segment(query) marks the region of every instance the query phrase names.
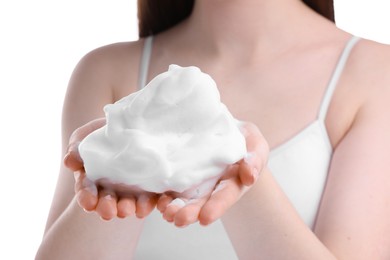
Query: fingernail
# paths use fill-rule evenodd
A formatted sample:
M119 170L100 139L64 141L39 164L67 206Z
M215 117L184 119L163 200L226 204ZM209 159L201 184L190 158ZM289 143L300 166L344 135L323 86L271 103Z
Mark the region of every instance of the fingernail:
M111 194L108 194L104 196L104 199L109 200L113 200L113 198Z
M75 173L74 171L74 177L75 181L78 181L81 175L80 171L76 171Z
M244 160L247 164L252 164L253 162L254 154L251 152L249 152L245 155Z
M64 157L63 160L63 161L66 167L67 160L69 159L70 154L71 153L67 152Z
M248 130L246 129L244 124L240 124L239 126L238 124L238 127L241 133L244 137L247 137L248 135Z
M86 190L95 196L97 196L98 192L96 185L90 180L87 178L86 177L83 181L83 185L85 190Z
M169 203L168 206L176 206L180 208L184 207L186 204L187 203L183 200L179 198L176 198L176 199Z
M188 224L180 225L175 224L177 228L185 228L189 226Z
M110 218L112 219L106 219L101 216L100 215L100 219L105 222L110 222L114 219Z
M224 189L224 188L226 185L226 181L224 180L220 182L219 183L212 193L211 195L213 195L223 189Z
M139 203L143 204L148 202L149 201L149 197L147 195L141 194L138 198L138 203Z
M199 202L199 199L195 198L192 198L187 201L185 201L186 205L195 204Z
M235 122L238 127L242 127L245 126L246 122L241 120L235 119Z
M71 153L73 151L77 151L78 149L78 145L79 147L80 142L75 142L73 143L68 146L67 153Z
M89 214L93 212L94 211L90 211L84 208L83 207L84 212Z
M252 178L253 176L254 181L257 181L258 178L260 173L259 172L254 166L251 170Z

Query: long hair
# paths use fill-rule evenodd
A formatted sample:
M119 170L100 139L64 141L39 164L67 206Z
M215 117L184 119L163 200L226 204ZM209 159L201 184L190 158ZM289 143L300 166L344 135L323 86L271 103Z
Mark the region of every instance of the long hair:
M186 18L191 14L195 0L138 0L138 19L139 37L145 37L149 35L153 35L165 30L177 24ZM333 0L303 0L303 2L315 11L335 23L334 14L334 9Z

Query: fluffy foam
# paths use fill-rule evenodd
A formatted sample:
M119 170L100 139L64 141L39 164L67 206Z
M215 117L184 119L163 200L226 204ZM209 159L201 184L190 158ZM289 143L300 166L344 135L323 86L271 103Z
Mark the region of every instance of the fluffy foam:
M84 163L87 175L91 180L108 179L114 183L120 183L151 192L160 193L171 191L181 193L196 189L189 197L197 197L209 191L221 176L226 166L237 162L246 155L245 139L239 130L238 123L220 100L220 96L215 82L210 76L202 72L196 67L182 67L175 65L170 65L168 71L157 76L144 88L112 104L106 105L104 109L107 121L106 125L87 136L80 144L79 151ZM202 183L208 183L202 187Z

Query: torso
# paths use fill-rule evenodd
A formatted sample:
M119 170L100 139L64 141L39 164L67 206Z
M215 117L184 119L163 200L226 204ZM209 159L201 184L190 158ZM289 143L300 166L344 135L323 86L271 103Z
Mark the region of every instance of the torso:
M276 147L292 137L315 120L321 101L329 80L339 56L350 36L346 34L330 44L322 47L314 46L303 54L301 50L294 50L270 62L266 61L255 65L250 64L241 66L238 72L225 67L217 61L209 62L192 61L183 57L176 57L174 53L166 53L165 47L159 45L159 40L157 35L153 48L152 60L149 69L148 80L167 69L168 65L174 63L184 66L193 65L197 66L214 78L217 83L223 101L235 117L241 120L253 122L258 126L267 140L271 148ZM346 77L343 75L333 97L326 122L332 146L336 146L351 124L361 101L361 92L351 91L348 82L344 82ZM127 95L131 92L137 90L138 71L131 71L132 77L121 75L117 78L127 79L115 86L115 100ZM142 40L132 47L140 51L143 45ZM141 54L137 53L137 58Z
M319 106L339 56L351 35L344 33L336 33L335 37L326 44L310 43L303 48L293 49L276 57L268 57L263 60L243 64L238 68L225 66L226 57L213 57L208 59L189 55L185 56L178 50L173 51L166 43L164 35L156 37L153 47L153 52L149 69L148 80L152 79L156 75L166 70L169 64L175 63L183 66L194 65L199 67L215 79L219 88L222 100L228 107L235 117L241 120L254 122L260 129L269 143L271 149L279 147L315 121L318 114ZM334 93L332 99L325 122L331 148L336 147L353 122L358 111L368 90L356 84L351 84L350 78L356 77L354 69L348 63ZM117 80L114 85L114 101L137 90L139 60L143 45L143 40L133 43L118 45L118 55L123 63L115 66L123 68L112 75ZM361 47L357 46L350 56L354 58ZM222 232L219 222L217 229ZM225 241L225 246L229 246L229 241Z

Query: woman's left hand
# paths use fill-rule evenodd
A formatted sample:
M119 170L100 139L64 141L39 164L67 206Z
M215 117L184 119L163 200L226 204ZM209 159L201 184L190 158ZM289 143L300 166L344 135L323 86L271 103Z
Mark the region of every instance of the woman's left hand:
M250 187L254 185L259 175L265 167L267 162L269 150L268 144L256 125L246 122L242 123L241 130L245 137L247 149L248 153L246 157L237 163L229 166L225 173L216 185L211 193L201 198L188 200L189 199L173 197L167 194L162 195L157 203L157 207L168 222L172 222L179 227L183 227L199 221L201 225L206 225L210 224L221 217L227 210L235 204Z

